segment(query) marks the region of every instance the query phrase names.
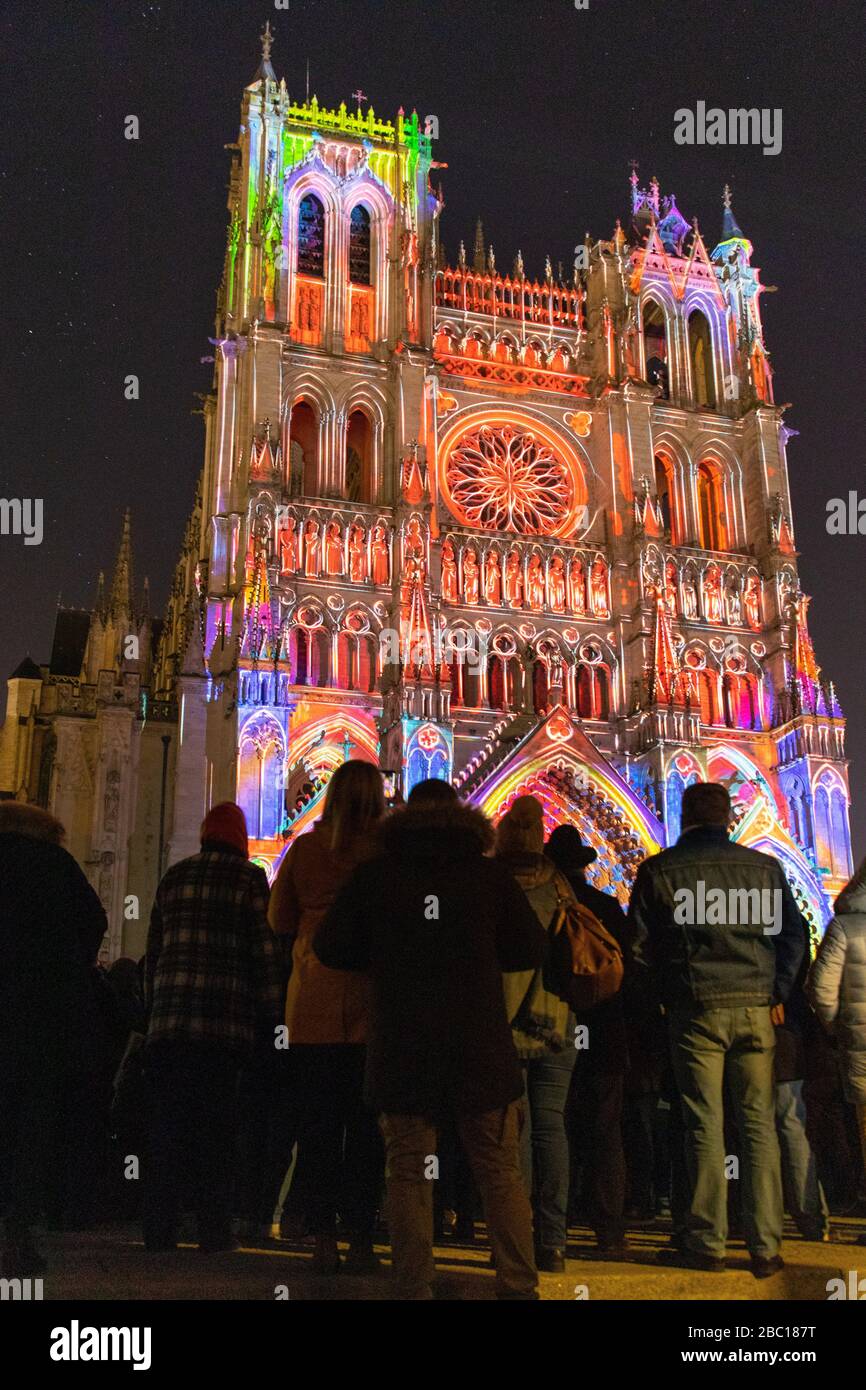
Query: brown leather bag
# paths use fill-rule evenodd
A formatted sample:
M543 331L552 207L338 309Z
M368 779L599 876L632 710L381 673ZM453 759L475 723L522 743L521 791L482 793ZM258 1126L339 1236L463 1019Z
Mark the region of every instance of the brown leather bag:
M558 906L550 929L551 941L549 964L549 980L553 991L577 1013L613 998L621 988L624 972L623 955L619 944L594 913L576 900L567 883L557 875Z

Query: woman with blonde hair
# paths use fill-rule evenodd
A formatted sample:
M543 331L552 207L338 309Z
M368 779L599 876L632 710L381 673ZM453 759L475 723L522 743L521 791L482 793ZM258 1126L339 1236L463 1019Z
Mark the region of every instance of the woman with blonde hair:
M299 836L288 849L275 881L269 907L269 921L275 933L288 937L292 946L292 969L287 991L285 1017L299 1131L299 1178L308 1226L316 1237L314 1268L319 1273L337 1273L341 1268L336 1235L338 1211L350 1237L345 1271L363 1273L378 1269L372 1239L382 1175L382 1149L375 1116L365 1107L363 1093L369 1001L368 977L323 966L312 949L313 939L340 887L358 864L374 854L376 830L387 809L380 769L362 760L344 762L330 777L323 814L310 833Z

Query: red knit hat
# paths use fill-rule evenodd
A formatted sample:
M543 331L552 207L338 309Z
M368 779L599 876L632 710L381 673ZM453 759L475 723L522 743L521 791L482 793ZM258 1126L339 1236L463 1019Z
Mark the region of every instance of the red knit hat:
M202 823L200 835L201 843L215 842L227 845L239 851L248 858L248 839L247 828L244 812L237 804L227 801L214 806L209 812Z

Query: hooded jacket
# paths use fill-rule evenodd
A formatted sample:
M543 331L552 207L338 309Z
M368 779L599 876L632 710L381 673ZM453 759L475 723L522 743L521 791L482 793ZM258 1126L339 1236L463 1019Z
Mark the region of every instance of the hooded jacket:
M437 1117L458 1113L480 1113L502 1108L521 1097L523 1082L503 995L502 972L534 969L543 959L547 937L520 887L502 864L484 856L492 843L492 827L482 814L455 801L447 805L407 807L393 814L381 829L382 854L361 865L342 889L313 943L321 963L335 970L370 970L372 991L366 1086L371 1104L379 1111Z
M522 1060L530 1060L550 1052L560 1052L569 1045L568 1005L546 987L546 969L539 974L534 970L504 974L503 978L507 1010L511 1020L518 1054ZM515 852L497 855L498 860L510 871L525 894L541 926L547 934L558 908L560 895L569 896L569 886L554 864L541 853Z
M822 1023L834 1032L842 1053L844 1085L848 1098L857 1105L866 1106L866 859L836 900L834 917L828 927L808 978L806 988L807 996Z

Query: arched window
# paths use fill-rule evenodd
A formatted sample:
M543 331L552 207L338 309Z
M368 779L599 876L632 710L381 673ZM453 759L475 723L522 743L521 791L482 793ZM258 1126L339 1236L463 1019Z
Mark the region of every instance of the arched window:
M307 630L302 628L293 628L290 634L289 643L291 683L297 685L303 685L307 684L309 669L309 634Z
M365 412L356 410L349 416L346 432L345 478L345 497L350 502L375 502L373 470L373 431L371 422Z
M665 535L670 538L672 544L678 544L680 539L673 533L672 510L672 473L668 461L661 455L656 454L654 459L655 481L656 491Z
M292 408L290 420L289 464L289 489L292 496L308 495L314 496L320 493L318 473L318 442L319 432L317 416L311 406L305 401L299 401Z
M665 316L661 306L653 300L647 300L644 305L642 314L646 380L652 385L659 385L662 389L663 398L669 399L669 370Z
M816 838L815 851L819 864L830 867L832 854L831 846L832 842L830 819L830 810L828 793L826 787L822 784L816 790L814 800Z
M713 550L724 550L726 546L725 530L723 518L723 502L721 480L718 469L707 463L701 463L698 468L697 479L700 534L700 543L703 548Z
M834 875L840 878L848 878L852 871L847 821L846 802L842 791L837 787L831 798L830 822L832 855L832 867Z
M701 312L695 311L688 319L688 333L689 349L692 371L693 398L696 405L703 408L716 409L716 400L712 356L712 342L708 320Z
M502 657L495 655L490 655L488 662L488 681L489 703L492 708L505 709L505 663Z
M589 719L594 718L594 690L593 667L583 662L578 668L577 683L577 712L580 718Z
M272 717L257 715L247 723L241 735L238 758L238 803L244 811L250 836L255 839L275 838L281 829L283 817L283 760L284 744L282 730Z
M305 196L299 204L298 217L298 244L297 269L299 274L320 278L324 276L325 230L325 218L324 207L318 197L311 193Z
M349 277L352 284L371 285L371 227L370 214L364 206L358 205L352 209L350 220L349 257Z
M683 776L674 768L669 772L666 781L665 798L666 839L668 848L675 844L681 832L681 809L682 797L685 787Z

